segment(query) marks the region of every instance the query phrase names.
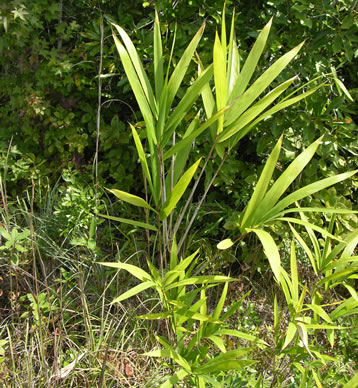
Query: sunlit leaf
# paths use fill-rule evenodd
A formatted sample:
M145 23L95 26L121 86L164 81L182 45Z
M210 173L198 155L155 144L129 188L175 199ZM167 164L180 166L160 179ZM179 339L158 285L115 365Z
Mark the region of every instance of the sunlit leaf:
M139 197L123 191L115 189L106 189L113 194L118 198L135 206L140 207L146 208L156 212L145 200Z
M280 257L277 246L272 237L269 233L263 230L259 229L248 229L248 232L253 232L257 235L261 242L264 248L264 252L269 261L272 270L278 283L280 281L281 263Z
M191 181L199 165L201 158L200 158L185 172L173 189L173 191L168 195L167 199L162 208L160 212L160 219L163 220L167 218L183 195Z
M217 244L217 248L221 250L225 250L229 248L234 244L230 238L223 240Z

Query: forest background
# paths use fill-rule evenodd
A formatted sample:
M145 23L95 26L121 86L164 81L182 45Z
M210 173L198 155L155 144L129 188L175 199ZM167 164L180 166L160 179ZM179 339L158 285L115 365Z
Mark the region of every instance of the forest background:
M142 142L146 141L143 118L112 36L113 23L120 25L132 40L150 80L155 78L152 58L155 54L153 44L155 9L159 14L164 61L177 65L189 43L205 20L205 32L196 49L204 65L211 62L216 31L221 30L224 3L216 1L94 1L10 0L0 5L0 142L1 324L0 357L2 378L8 385L31 386L153 386L153 370L158 370L164 381L170 370L178 372L171 363L160 363L142 354L158 346L154 334L165 332L163 319L139 321L134 317L154 307L150 291L145 296L153 305L133 310L131 300L117 306L108 303L136 283L122 271L118 274L97 263L114 261L118 257L147 270L147 262L137 254L147 249L148 233L134 223L119 224L97 217L95 213L144 221L146 217L127 200L118 201L106 189L118 189L148 200L146 187L138 183L143 174L130 124L134 125ZM223 158L217 153L207 161L203 178L192 201L197 203L213 178L212 188L199 211L184 247L185 257L200 248L200 264L210 276L221 274L242 280L229 286L226 305L234 303L251 290L234 315L244 333L269 341L268 326L275 327L276 286L259 239L240 240L233 248L218 250L217 244L229 238L235 240L238 216L248 204L269 155L283 133L281 153L276 172L284 171L297 156L318 138L324 136L316 154L289 190L293 190L325 178L357 169L358 143L357 137L358 57L358 23L357 0L318 1L300 0L228 1L226 5L227 26L233 16L237 42L243 64L262 29L273 16L271 31L256 70L259 75L290 49L305 41L297 58L286 67L277 78L278 84L297 75L294 83L298 88L312 81L314 86L324 83L316 92L260 122L230 153L216 176L215 172ZM206 384L225 386L296 386L303 381L309 386L344 386L356 370L358 337L357 305L351 304L350 311L339 324L348 328L340 332L333 347L329 339L315 338L313 346L322 346L329 358L307 357L299 351L307 346L302 336L296 335L296 353L283 352L288 345L289 329L283 326L272 353L260 348L263 365L248 363L227 373L207 377ZM354 176L305 199L301 206L356 210L358 179ZM343 239L357 231L357 216L353 213L331 217L310 213L309 221ZM339 286L331 296L336 302L351 298L357 301L355 271L341 278ZM195 146L188 156L188 166L210 154L209 132L195 139ZM290 227L277 222L272 229L275 236L280 236L279 250L290 257ZM199 58L194 56L177 93L178 102L197 76ZM301 248L299 271L303 284L313 277L305 248ZM181 121L186 128L203 108L199 99ZM201 386L204 368L181 379L191 386ZM327 323L325 315L318 308L311 313ZM214 359L215 352L211 348L202 360ZM226 351L233 347L232 336L226 342ZM320 235L318 245L327 246L327 241ZM271 366L268 354L274 354L277 359ZM307 229L300 233L303 239L311 235ZM292 269L289 258L281 264ZM221 299L213 291L212 303ZM17 339L18 332L26 332L25 338ZM222 351L221 341L214 340L215 345ZM179 360L162 353L163 359ZM265 312L265 304L273 307Z

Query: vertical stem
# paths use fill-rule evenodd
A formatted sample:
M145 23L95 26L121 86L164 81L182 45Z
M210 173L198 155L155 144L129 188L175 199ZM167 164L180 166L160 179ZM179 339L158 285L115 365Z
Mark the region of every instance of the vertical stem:
M190 221L188 226L186 228L185 232L180 241L178 245L178 254L189 232L194 221L201 206L203 202L217 175L221 169L228 155L229 155L229 151L227 151L222 160L219 166L207 187L198 205L195 210L193 215Z
M97 211L98 205L98 169L99 147L100 122L101 117L102 85L102 77L103 56L104 38L104 34L103 17L101 12L100 15L100 57L98 71L98 101L96 123L96 139L95 164L95 207ZM97 226L95 222L95 231L94 233L96 237ZM92 216L96 218L96 215Z
M174 178L175 160L175 156L173 155L171 159L170 184L171 193L173 191L174 183ZM173 229L172 230L173 218L173 212L171 212L170 217L169 227L169 231L170 233ZM176 140L175 131L173 134L173 147L175 144ZM174 237L174 233L169 236L169 237L171 241Z
M165 241L166 237L166 220L163 221L161 226L160 220L160 216L158 213L158 226L159 236L160 258L160 269L163 276L165 258L166 254L165 249L166 251L166 245ZM158 153L159 176L160 186L161 208L166 200L165 180L164 165L162 158L162 154L161 151L160 146L158 143L157 155ZM161 232L161 227L163 228Z
M196 190L199 183L208 163L211 158L213 152L217 141L217 137L216 137L212 146L206 159L203 167L200 172L199 176L195 182L189 197L187 201L178 218L174 227L173 235L175 235L176 234L185 214L190 203Z

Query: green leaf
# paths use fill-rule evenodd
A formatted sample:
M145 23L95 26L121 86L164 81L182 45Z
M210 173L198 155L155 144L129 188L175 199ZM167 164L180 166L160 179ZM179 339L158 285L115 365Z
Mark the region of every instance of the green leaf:
M173 310L168 311L159 313L154 313L141 315L136 317L137 319L152 320L162 319L166 319L172 316L173 312Z
M257 361L251 360L243 360L238 358L240 358L248 353L252 349L237 349L223 353L219 355L214 358L209 360L204 364L194 370L196 374L210 373L219 372L227 370L231 370L244 367L252 364Z
M132 220L118 217L105 215L101 214L97 214L98 216L115 221L116 221L132 225L136 227L140 227L146 229L154 231L157 231L157 228L149 224Z
M181 369L177 371L167 380L167 381L160 385L160 388L170 388L180 381L182 381L185 377L189 375L189 371L188 373L185 369Z
M317 226L313 224L299 219L288 217L279 217L274 220L279 221L289 222L305 226L306 227L310 228L320 233L324 236L327 236L334 240L341 241L338 237L335 236L330 233L325 229Z
M312 367L312 371L314 378L315 382L317 386L317 388L323 388L323 387L316 373Z
M172 170L167 176L168 184L167 182L167 187L171 187L175 185L184 171L185 166L188 160L189 155L192 148L192 144L189 144L185 147L175 155L174 165L173 184L171 184L172 176ZM183 137L184 138L188 137L198 126L200 122L199 117L199 112L196 117L192 121L188 127Z
M228 290L228 282L227 282L224 284L223 291L219 300L212 315L213 319L219 319L225 304L227 292Z
M295 247L294 240L292 240L291 243L291 248L290 263L291 269L292 289L292 297L294 304L298 303L299 296L298 281L299 283L298 277L297 264Z
M170 116L165 126L165 132L161 144L162 147L166 146L169 141L178 125L183 122L185 116L192 107L194 103L210 80L213 74L213 67L211 64L206 70L202 72L192 85L188 88L184 96L179 103L172 114Z
M172 349L156 350L144 353L145 356L167 358L174 360L175 362L181 366L190 374L191 370L190 366L187 361L171 348Z
M306 306L308 307L325 321L333 324L332 320L331 319L327 313L324 310L321 306L313 304L307 304Z
M227 91L229 100L240 73L240 61L238 48L236 43L235 30L235 10L234 8L232 17L230 34L229 47L228 59L227 80Z
M155 89L157 99L159 99L161 95L163 88L164 75L163 70L163 66L164 58L162 48L162 43L160 27L159 19L157 11L155 11L154 34L154 67Z
M358 302L353 299L352 297L347 299L339 306L329 314L332 320L335 321L340 318L354 313L354 311L358 312Z
M179 281L165 287L166 290L183 286L197 284L221 283L231 281L235 281L236 279L225 276L217 275L209 275L205 276L201 276L193 277Z
M321 180L308 185L302 188L297 190L280 201L273 207L268 211L263 219L267 220L273 217L292 204L306 197L333 185L349 178L356 174L358 170L340 174L327 178ZM278 183L281 177L275 182ZM280 182L283 184L285 182Z
M312 358L314 358L312 354L309 349L308 342L308 337L306 328L305 324L301 323L302 322L297 322L297 329L301 340L305 348Z
M289 223L290 228L294 235L294 236L299 243L302 247L306 253L311 263L313 269L316 275L318 274L318 270L317 265L315 258L315 257L304 240L292 225Z
M203 31L205 27L205 24L203 24L195 35L183 54L180 60L174 70L168 84L168 90L167 111L169 112L171 106L175 96L183 79L198 44L201 38Z
M176 279L180 276L180 274L184 273L185 269L190 265L197 255L199 251L199 248L198 250L188 257L180 261L180 263L176 265L173 269L166 273L165 277L164 278L164 285L167 285L166 286L170 284ZM173 265L175 261L173 258ZM175 247L176 249L176 244Z
M343 266L344 268L346 263L347 264L353 262L357 262L358 260L358 256L354 256L352 257L344 257L338 260L336 260L332 262L328 265L324 267L324 270L327 272L337 267Z
M226 85L226 47L223 47L218 36L218 32L216 35L214 45L213 57L214 73L214 78L216 93L216 102L217 110L219 111L226 106L226 101L227 97L226 92L227 92ZM222 115L218 120L218 124L217 133L223 132L224 118Z
M112 304L120 302L133 296L151 287L155 286L155 283L151 281L146 281L148 282L144 282L132 288L118 297L114 299L111 303Z
M297 54L302 47L303 43L302 43L284 55L280 58L268 69L258 78L250 88L246 90L244 94L239 97L232 108L225 117L225 125L227 126L233 123L252 103L273 81L287 66L290 62Z
M207 339L211 340L219 349L222 353L224 353L226 352L226 348L224 342L222 338L214 335L210 335L212 336L207 337Z
M297 77L293 77L280 85L271 91L245 112L235 121L227 127L217 141L222 142L228 139L238 133L241 129L245 127L257 117L283 93L292 83Z
M269 22L264 27L256 40L254 45L249 54L241 72L229 97L229 102L233 102L237 97L243 94L255 70L262 53L265 46L272 23L272 17Z
M127 271L137 278L142 281L151 281L152 277L145 271L138 267L130 264L118 262L99 262L98 264L110 267L119 269L123 269Z
M268 345L265 341L254 336L250 334L235 330L227 329L221 329L217 331L216 330L215 335L226 335L228 336L240 338L245 340L262 344L268 346Z
M221 250L225 250L233 246L234 244L230 238L223 240L217 244L217 248Z
M147 100L145 90L143 90L143 85L137 75L136 71L126 50L120 41L114 33L113 37L118 51L125 71L132 89L137 101L145 122L149 142L153 144L157 144L157 141L154 128L154 118ZM116 28L120 28L118 25Z
M194 139L195 139L200 135L209 127L221 117L225 112L231 108L231 106L229 105L218 112L214 115L197 129L184 138L178 143L172 147L164 154L163 159L164 161L178 152L192 143Z
M186 171L178 182L173 189L173 190L168 196L160 212L160 219L163 220L168 217L186 190L192 179L199 165L201 158L196 162Z
M209 82L202 88L201 94L203 102L205 112L207 119L210 119L212 116L216 106L215 101ZM198 74L200 75L204 70L204 68L199 56L197 54L198 66ZM216 136L216 129L214 125L213 125L210 130L212 138L212 140L214 140Z
M279 111L284 109L306 98L316 92L320 88L325 85L322 84L317 87L310 90L300 95L290 99L288 99L278 103L274 106L265 112L257 118L250 124L241 130L232 138L231 142L231 147L234 147L236 143L240 140L262 121L271 116Z
M155 212L156 212L145 200L139 197L123 191L115 189L106 189L110 192L123 201L127 202L138 207L141 207L149 209Z
M342 22L341 28L344 29L348 29L353 25L355 21L352 15L350 14L349 14L345 16Z
M327 276L319 281L318 284L323 284L336 281L335 282L339 280L341 282L345 279L349 277L351 275L356 272L358 272L358 267L353 267L349 268L348 268L341 271L337 271L331 275Z
M351 286L347 284L343 284L344 286L349 292L353 298L354 300L358 302L358 295L356 290Z
M353 98L341 80L337 78L335 78L335 81L340 90L346 95L349 100L353 102L354 100Z
M247 225L252 226L251 221L252 217L255 213L257 209L260 205L266 193L268 187L270 183L280 152L283 137L281 136L270 155L261 174L256 186L253 194L248 204L241 222L241 230L243 233Z
M178 263L178 255L176 238L175 234L173 238L172 245L170 255L170 270L174 270Z
M247 232L253 232L257 235L261 242L264 248L264 252L269 261L272 270L278 283L280 283L280 274L281 270L280 257L277 246L273 239L269 233L260 229L248 229Z
M354 388L358 387L358 373L356 373L353 378L348 381L342 388Z
M157 108L152 88L136 50L131 40L126 32L119 25L112 23L112 24L117 30L120 35L123 42L126 48L126 50L130 58L132 65L134 68L142 89L147 100L154 115L157 116ZM117 35L113 34L118 51L118 44L116 40L119 42ZM125 68L127 76L129 80L128 74ZM133 70L129 71L134 74ZM122 62L123 60L121 55Z
M283 350L291 343L294 338L296 334L297 330L296 324L292 322L289 322L288 327L285 338L285 341L283 345L282 350Z
M349 327L343 327L334 325L320 324L305 324L305 326L307 329L320 330L325 330L338 329L342 330L343 329L349 329Z
M258 208L256 214L255 220L267 219L267 214L273 213L272 209L276 204L282 195L302 171L312 158L316 151L322 138L322 137L313 143L297 157L295 159L286 169L280 176L272 186L265 196ZM281 210L291 204L293 202L289 202L285 207L280 206L280 210Z
M154 190L151 176L149 170L144 150L139 136L135 128L135 127L130 124L130 125L138 154L145 175L148 181L152 194L155 199L158 199L158 194L154 192Z

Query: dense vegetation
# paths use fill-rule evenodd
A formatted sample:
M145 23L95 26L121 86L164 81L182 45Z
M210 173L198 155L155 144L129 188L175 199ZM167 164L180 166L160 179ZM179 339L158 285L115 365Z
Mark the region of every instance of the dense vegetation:
M358 18L356 1L273 0L269 2L166 1L58 0L10 0L0 6L0 290L0 379L3 386L168 387L358 387L358 303L357 114L355 101L358 96Z

